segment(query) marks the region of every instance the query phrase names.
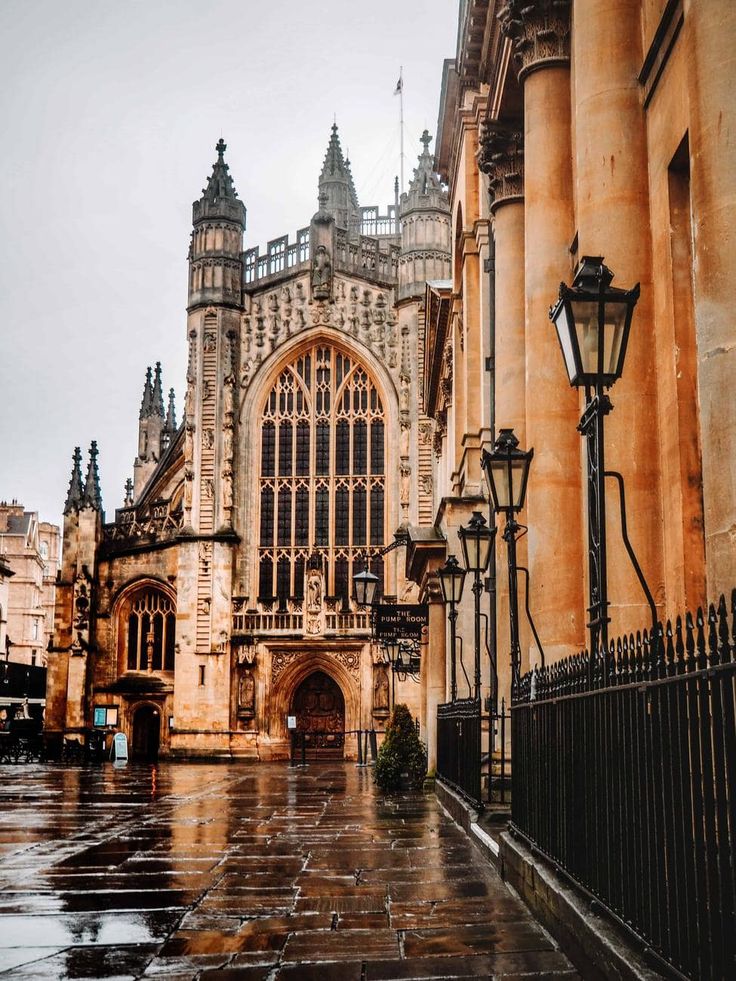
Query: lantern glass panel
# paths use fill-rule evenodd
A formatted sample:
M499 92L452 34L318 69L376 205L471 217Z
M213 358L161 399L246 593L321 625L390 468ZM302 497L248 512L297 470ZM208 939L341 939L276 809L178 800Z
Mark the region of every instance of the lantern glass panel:
M458 565L454 556L450 556L445 564L438 571L444 602L449 603L459 604L461 600L466 572L462 567Z
M619 362L629 304L624 301L606 301L604 307L602 338L599 329L599 304L597 300L581 300L571 299L570 303L573 311L583 374L591 376L597 376L599 369L598 357L601 340L603 345L602 376L619 377Z
M554 321L568 376L571 384L575 384L576 379L579 371L575 357L573 335L574 328L571 323L569 305L569 301L560 302Z

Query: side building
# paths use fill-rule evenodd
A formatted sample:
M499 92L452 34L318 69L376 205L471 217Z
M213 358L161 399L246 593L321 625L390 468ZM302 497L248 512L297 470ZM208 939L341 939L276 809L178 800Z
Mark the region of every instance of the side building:
M134 473L113 522L107 524L102 509L94 443L83 479L81 453L76 450L64 521L64 545L50 673L47 731L60 737L91 726L95 709L109 708L136 755L286 757L291 749L287 718L294 715L312 753L331 758L357 755L356 731L383 727L393 700L406 702L426 729L428 672L394 675L371 637L371 615L352 600L352 577L367 568L378 577L380 597L403 603L416 602L417 587L407 579L401 548L391 547L432 516L432 425L420 408L425 282L449 276L449 209L446 195L434 172L426 131L410 187L385 212L359 205L350 168L334 125L318 183L318 210L293 241L281 236L260 249L243 249L246 210L236 193L221 139L208 185L193 206L193 228L189 252L188 365L183 419L177 426L172 394L165 410L160 365L146 376Z

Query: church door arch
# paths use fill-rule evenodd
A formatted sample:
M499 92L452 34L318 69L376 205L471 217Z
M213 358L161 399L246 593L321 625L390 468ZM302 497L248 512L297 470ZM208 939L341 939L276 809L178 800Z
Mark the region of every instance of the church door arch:
M315 756L319 759L342 759L344 753L345 703L343 693L335 680L324 671L316 671L309 674L295 690L292 699L290 714L296 716L298 739L304 738L306 749L310 756Z
M158 757L160 741L160 725L161 719L159 710L150 704L142 704L134 711L132 727L131 752L131 757L136 760L143 761L155 761Z

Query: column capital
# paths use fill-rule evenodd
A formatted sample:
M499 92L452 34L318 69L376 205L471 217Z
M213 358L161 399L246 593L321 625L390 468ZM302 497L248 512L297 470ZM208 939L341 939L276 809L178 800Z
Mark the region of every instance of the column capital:
M479 138L478 165L480 170L488 176L491 212L495 212L502 204L513 202L522 201L524 196L524 150L522 125L488 120L482 123Z
M533 71L545 67L570 64L570 0L507 0L499 14L502 33L512 41L513 59L519 79L522 80Z

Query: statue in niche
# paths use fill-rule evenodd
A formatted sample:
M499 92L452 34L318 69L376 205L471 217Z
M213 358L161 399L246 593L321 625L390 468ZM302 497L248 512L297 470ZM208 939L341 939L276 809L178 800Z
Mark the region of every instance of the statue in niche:
M375 670L375 676L373 694L373 706L374 712L388 712L389 708L389 683L386 669L384 665L378 665Z
M234 442L232 425L225 427L223 431L223 455L225 460L229 461L233 459Z
M410 407L410 377L402 371L400 378L400 410L403 412L408 412Z
M320 573L317 570L310 572L307 583L307 611L310 613L320 613L322 606L322 585Z
M185 466L184 477L183 505L185 509L189 510L192 506L193 476L193 472L189 466Z
M255 679L253 671L248 667L242 671L238 689L238 700L239 710L244 714L253 715L255 712Z
M313 297L316 299L329 299L331 294L332 280L332 266L330 256L327 249L323 244L317 247L312 264L312 275L311 280Z
M205 334L203 344L203 349L205 353L213 353L216 348L216 334L209 332Z
M227 470L222 472L222 503L224 509L231 509L233 505L233 476L231 471Z
M411 471L409 467L402 465L400 469L400 503L403 505L408 505L410 493L410 485Z

